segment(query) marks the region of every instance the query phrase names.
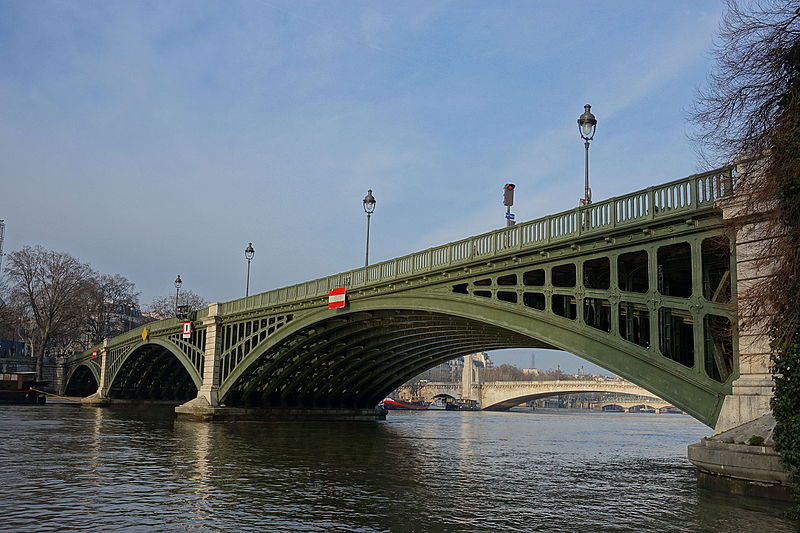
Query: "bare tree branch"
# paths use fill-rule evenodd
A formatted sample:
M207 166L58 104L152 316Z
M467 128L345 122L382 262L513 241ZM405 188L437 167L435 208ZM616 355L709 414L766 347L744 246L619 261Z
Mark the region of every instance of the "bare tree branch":
M92 278L95 274L89 266L79 261L69 254L54 252L37 246L32 248L26 247L9 255L6 272L10 284L11 298L28 311L31 332L30 341L33 354L36 358L37 375L40 379L44 355L49 352L54 353L65 347L80 329L86 305L85 295Z

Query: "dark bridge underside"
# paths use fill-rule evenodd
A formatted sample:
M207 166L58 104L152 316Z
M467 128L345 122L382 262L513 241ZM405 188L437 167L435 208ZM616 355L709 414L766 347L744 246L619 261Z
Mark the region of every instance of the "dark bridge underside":
M447 360L478 351L519 347L548 348L552 346L495 326L468 319L423 311L378 310L367 312L356 312L331 318L298 331L260 357L236 382L221 400L227 406L297 407L310 408L371 408L397 387L418 374Z
M147 400L178 402L185 402L195 397L197 393L197 388L186 369L175 356L166 349L157 345L145 345L134 352L127 359L114 380L108 393L108 397L114 399Z
M88 366L84 365L80 365L75 370L65 388L64 394L68 396L73 396L86 397L96 392L98 387L98 382L94 375Z

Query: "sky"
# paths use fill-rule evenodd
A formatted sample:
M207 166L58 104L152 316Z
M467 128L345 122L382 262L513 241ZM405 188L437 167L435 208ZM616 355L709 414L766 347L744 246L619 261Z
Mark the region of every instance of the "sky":
M521 1L228 1L0 0L0 218L6 221L5 253L36 245L71 254L101 273L120 274L135 282L144 308L156 296L172 294L179 273L184 287L214 302L244 297L246 278L245 246L252 241L251 294L352 269L363 265L366 220L361 201L370 188L377 201L371 224L370 262L377 262L503 227L502 185L517 184L514 211L519 222L574 208L583 194L584 147L575 122L588 102L599 123L590 151L591 184L595 201L704 171L689 137L688 112L713 65L709 53L723 9L723 1L673 0L669 2ZM536 367L595 372L600 368L560 352L536 350ZM530 366L530 350L493 352L495 362Z

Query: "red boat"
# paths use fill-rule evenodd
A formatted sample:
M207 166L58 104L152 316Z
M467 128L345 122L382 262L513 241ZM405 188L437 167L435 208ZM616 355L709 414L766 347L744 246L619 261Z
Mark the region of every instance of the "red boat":
M421 401L407 402L402 402L394 400L390 398L386 398L378 405L387 410L426 410L429 408L429 404Z

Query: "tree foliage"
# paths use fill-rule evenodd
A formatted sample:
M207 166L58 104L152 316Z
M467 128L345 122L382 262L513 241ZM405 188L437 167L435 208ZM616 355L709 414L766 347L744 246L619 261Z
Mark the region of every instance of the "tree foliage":
M740 315L751 318L750 326L763 323L773 338L772 370L775 382L772 407L776 422L773 438L793 481L796 496L800 496L800 339L800 189L800 8L796 1L755 0L745 4L729 0L715 46L716 69L710 76L707 89L700 94L693 118L698 129L696 136L705 157L717 163L737 162L739 195L751 199L744 207L744 215L754 215L761 223L759 231L765 247L756 267L769 272L774 276L740 294ZM770 323L762 317L773 317Z

